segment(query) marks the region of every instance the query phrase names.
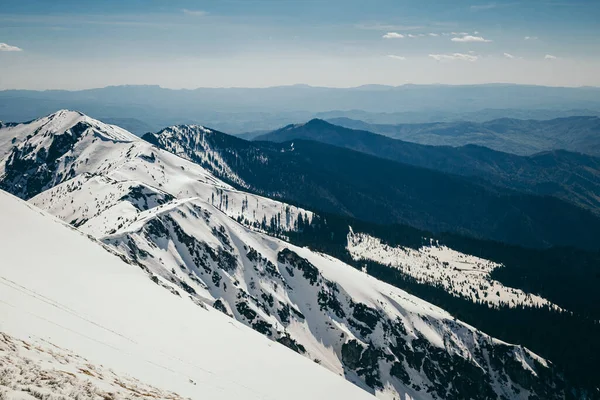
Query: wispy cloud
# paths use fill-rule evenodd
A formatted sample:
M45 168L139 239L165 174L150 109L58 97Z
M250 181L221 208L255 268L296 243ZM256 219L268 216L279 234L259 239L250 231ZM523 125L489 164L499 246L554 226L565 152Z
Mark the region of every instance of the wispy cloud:
M389 32L381 36L385 39L400 39L405 37L405 35L395 32Z
M553 60L557 59L557 57L553 55L547 54L544 56L545 61L546 60Z
M492 42L492 41L479 36L466 35L466 36L452 38L451 41L456 42L483 42L487 43Z
M401 56L397 55L388 55L387 57L392 59L399 60L406 60L406 57Z
M493 9L497 7L497 4L493 3L488 3L490 4L471 5L470 9L474 11L478 11L487 10Z
M514 59L517 58L513 55L509 53L503 53L504 57L510 59Z
M423 26L413 25L405 25L389 24L379 23L360 23L355 25L356 28L366 30L392 31L412 31L421 29L425 28Z
M531 36L526 36L525 35L524 40L537 40L538 38L539 37Z
M195 16L205 16L208 14L207 12L202 10L198 10L182 9L182 12L188 15Z
M455 53L451 54L429 54L429 57L432 58L437 61L451 60L468 61L473 62L477 60L479 56L468 54L458 53Z
M385 39L398 39L409 38L414 39L421 38L429 36L432 37L437 37L441 35L437 33L403 33L393 32L389 32L381 36Z
M0 43L0 51L13 52L18 52L22 51L22 49L18 47L6 44L7 43Z

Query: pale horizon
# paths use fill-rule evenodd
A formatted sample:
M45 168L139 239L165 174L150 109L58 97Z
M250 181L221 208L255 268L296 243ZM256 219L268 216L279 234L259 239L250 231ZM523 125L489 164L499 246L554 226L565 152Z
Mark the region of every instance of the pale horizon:
M332 86L312 85L304 83L298 83L264 86L208 86L186 87L169 87L158 84L149 83L131 84L121 84L101 86L75 88L71 89L53 88L38 89L16 88L0 89L0 91L35 91L40 92L61 91L72 92L124 87L156 87L161 89L179 91L192 91L206 89L264 89L301 87L327 89L357 89L366 88L370 86L386 88L400 88L408 86L437 86L458 87L481 86L520 86L575 89L583 89L587 88L594 89L600 89L600 85L580 85L576 86L560 85L549 85L506 82L489 82L485 83L475 83L471 84L455 83L406 83L395 85L368 83L350 86Z
M211 1L199 3L191 0L134 2L106 1L101 4L63 0L52 2L6 0L0 13L0 89L62 89L73 90L119 85L158 85L168 88L229 87L270 87L303 83L323 87L354 87L367 84L393 85L437 83L455 85L484 84L495 82L563 87L600 86L600 28L597 23L600 3L589 0L577 0L566 3L544 0L508 3L461 0L448 4L439 0L428 0L417 5L407 1L382 0L365 6L361 1L300 2L256 0L227 2Z

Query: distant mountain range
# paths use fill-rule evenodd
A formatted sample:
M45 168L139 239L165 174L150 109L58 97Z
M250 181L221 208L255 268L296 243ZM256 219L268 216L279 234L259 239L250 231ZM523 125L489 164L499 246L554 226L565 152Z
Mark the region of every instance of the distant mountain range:
M503 118L527 120L547 120L577 116L600 116L600 110L587 108L575 109L571 108L559 109L519 108L488 108L465 111L454 111L454 112L434 110L385 112L369 112L361 110L334 110L315 114L314 118L329 120L348 119L365 122L371 124L391 125L408 124L420 124L444 122L462 122L466 121L477 122L485 122Z
M491 150L485 147L470 145L459 147L422 145L392 138L362 130L344 128L324 121L315 119L305 124L291 125L267 134L260 135L255 140L267 140L281 143L299 139L312 140L358 151L379 157L417 166L478 179L487 183L523 192L554 196L600 214L600 158L562 150L550 151L528 156L522 156ZM584 142L586 137L582 138L573 127L577 125L598 125L598 136L587 135L587 139L600 142L600 119L593 117L582 117L565 120L541 121L520 121L506 120L517 125L521 122L555 127L558 121L572 128L563 130L570 132L571 142ZM475 126L471 123L464 123L459 127L448 128L448 132L456 130L456 138L466 131L463 125ZM501 126L503 121L491 121L490 126ZM409 125L401 129L410 130L414 125Z
M0 121L27 121L63 108L78 109L93 117L120 123L124 127L139 135L175 124L204 124L226 132L235 133L273 130L285 125L314 118L324 119L342 117L383 124L414 123L467 120L480 122L505 117L527 119L546 119L579 115L600 115L600 88L562 88L516 85L492 85L446 86L442 85L366 86L355 88L327 88L299 85L267 88L202 88L194 90L174 90L151 86L119 86L76 91L51 90L47 91L12 90L0 91Z
M333 118L328 120L330 123L348 128L373 132L393 138L416 143L439 146L443 145L452 146L461 146L472 144L488 147L495 150L521 155L529 155L540 152L562 149L598 156L600 155L600 116L574 116L565 118L557 118L549 120L528 120L504 118L483 122L462 121L458 122L442 122L419 124L373 124L347 118Z

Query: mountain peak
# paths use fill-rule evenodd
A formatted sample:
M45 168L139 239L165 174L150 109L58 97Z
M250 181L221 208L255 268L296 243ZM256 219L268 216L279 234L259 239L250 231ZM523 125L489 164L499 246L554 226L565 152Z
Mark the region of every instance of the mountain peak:
M86 115L79 111L67 109L61 109L47 116L48 119L53 119L59 117L63 117L78 116L82 117Z
M317 118L313 118L305 124L305 126L318 127L328 126L332 126L333 125L323 119Z

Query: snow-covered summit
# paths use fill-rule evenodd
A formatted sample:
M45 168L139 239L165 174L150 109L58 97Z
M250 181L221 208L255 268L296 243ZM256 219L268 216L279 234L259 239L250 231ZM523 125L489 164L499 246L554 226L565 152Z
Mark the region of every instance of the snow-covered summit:
M0 136L0 156L6 154L12 145L19 143L34 132L36 136L48 138L49 137L64 134L75 128L76 131L83 131L90 130L96 135L106 140L121 141L130 142L136 140L136 136L121 128L113 125L106 124L77 111L63 109L44 117L28 122L3 126L7 131Z

